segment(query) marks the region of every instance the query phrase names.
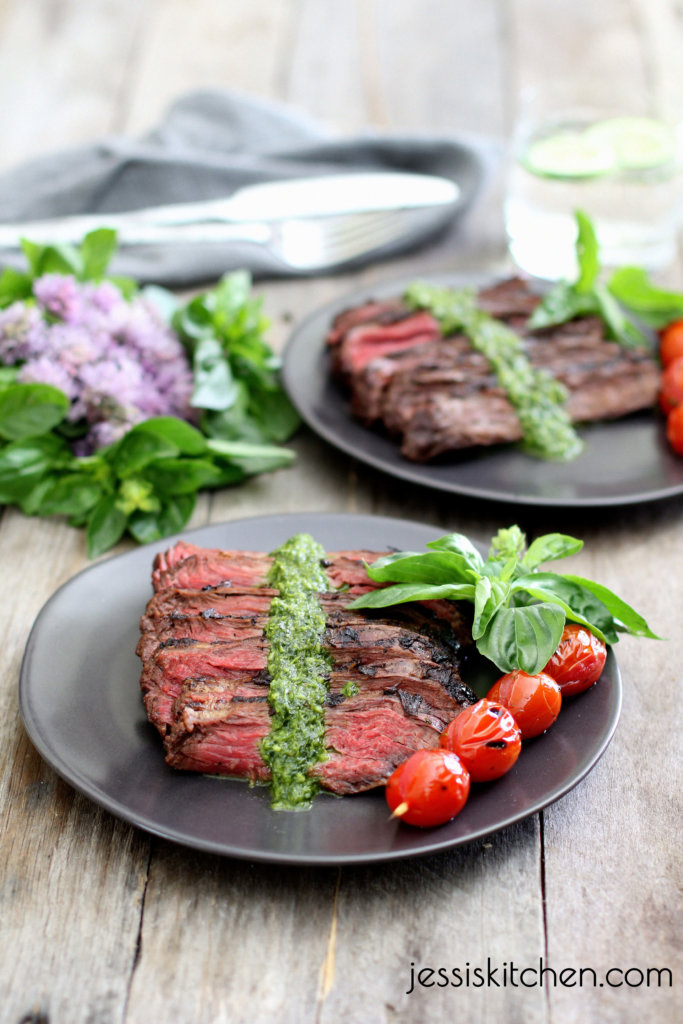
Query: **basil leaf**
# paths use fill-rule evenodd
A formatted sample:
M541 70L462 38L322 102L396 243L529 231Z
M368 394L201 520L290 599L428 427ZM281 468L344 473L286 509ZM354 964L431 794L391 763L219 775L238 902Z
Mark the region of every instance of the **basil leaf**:
M128 516L117 507L115 495L107 495L98 502L90 516L87 529L87 541L89 558L95 558L109 549L119 541L125 532L128 520Z
M492 617L506 601L510 592L509 586L496 580L483 575L478 581L475 588L474 605L474 617L472 627L472 636L475 641L484 635Z
M44 492L37 512L42 516L56 515L81 516L91 511L102 497L102 490L101 486L81 473L70 473L50 481L51 487Z
M533 570L539 565L547 561L553 561L576 554L583 548L583 541L561 533L551 533L541 536L532 542L522 560L522 565L529 570Z
M31 275L20 272L10 267L6 267L0 275L0 308L4 308L16 301L25 299L30 297L32 293L32 279Z
M80 251L82 265L79 277L85 280L101 280L116 250L116 231L108 228L100 228L86 234L81 244Z
M538 601L555 604L562 609L566 617L590 630L601 640L605 643L609 642L606 636L595 624L590 622L577 612L558 595L549 589L527 583L519 584L519 581L514 588L518 593L520 589Z
M211 337L205 337L196 345L193 362L194 386L191 404L196 407L217 410L229 409L237 397L238 387L234 379L228 360L224 357L222 347L218 339Z
M369 566L367 571L370 578L378 582L393 582L406 583L415 582L433 584L473 583L477 575L461 555L448 551L434 551L423 554L398 554L378 561Z
M404 584L371 591L354 600L346 607L353 608L371 608L388 607L395 604L417 601L445 599L458 600L463 599L472 600L474 596L474 585L470 584L435 586L431 586L423 584Z
M613 617L607 606L587 588L580 585L569 577L558 574L537 572L516 579L515 587L519 589L541 589L547 594L552 594L571 610L571 618L575 621L585 624L606 642L612 644L617 642L618 638Z
M560 281L545 294L527 322L527 327L532 330L540 330L556 326L580 316L596 313L597 305L592 294L577 293L571 284L565 281Z
M598 310L606 325L608 335L616 340L624 347L630 348L649 347L649 341L640 329L626 317L618 303L604 285L596 285L593 292L598 306Z
M633 635L647 637L653 639L662 639L652 631L644 618L610 589L594 581L582 577L564 574L562 579L593 594L603 606L607 608L616 621L616 628Z
M299 415L284 391L269 389L267 393L263 392L260 397L261 405L251 402L251 413L260 425L264 438L281 442L288 440L294 433L301 423Z
M434 541L426 543L426 546L431 549L449 551L461 555L468 566L478 572L481 571L484 561L479 551L475 546L466 536L456 533L450 533Z
M146 543L160 539L183 529L191 517L195 505L196 495L190 494L175 497L164 504L159 512L135 512L131 517L128 527L130 533L138 543Z
M207 441L201 432L185 421L171 416L166 417L157 417L148 419L132 428L129 434L151 434L168 442L176 452L189 455L203 455L207 449Z
M479 652L490 660L504 673L518 668L532 675L541 671L551 658L561 639L565 618L563 611L557 605L541 603L526 607L500 607L490 620L485 634L477 640L476 645Z
M203 459L186 459L166 458L149 464L146 468L144 476L151 484L158 495L164 496L187 495L206 487L216 487L222 480L221 470L210 461Z
M158 434L141 430L131 430L109 451L107 456L118 476L124 478L132 476L157 459L176 456L178 452L177 446Z
M0 503L12 503L24 498L35 487L39 480L55 466L71 459L66 444L58 437L50 434L28 440L11 443L0 449Z
M586 293L591 291L597 279L600 269L597 238L592 222L582 210L576 210L575 215L578 231L576 245L576 253L579 266L579 276L575 284L575 288L578 293Z
M21 440L45 434L60 423L70 406L69 398L59 389L43 384L17 383L0 390L0 436L9 440Z
M607 285L609 292L623 305L637 314L642 321L655 328L662 328L675 319L683 318L683 293L666 290L653 284L645 270L639 267L621 267L614 271Z
M21 239L21 246L29 264L33 278L48 273L71 274L80 278L83 272L83 260L79 251L71 245L41 245L26 239Z

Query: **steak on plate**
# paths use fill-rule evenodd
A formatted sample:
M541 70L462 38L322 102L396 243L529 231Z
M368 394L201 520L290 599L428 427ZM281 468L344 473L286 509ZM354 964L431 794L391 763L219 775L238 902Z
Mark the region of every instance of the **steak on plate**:
M197 548L183 541L155 559L152 575L154 592L142 617L137 652L142 660L141 688L147 715L162 737L169 766L266 782L270 772L260 753L260 742L269 733L272 710L269 701L268 642L265 631L270 603L278 591L266 584L272 558L260 553ZM412 603L388 609L353 611L347 607L354 597L376 587L368 577L364 565L380 556L372 551L329 552L324 562L330 589L319 597L326 617L323 645L330 663L324 718L327 757L310 770L323 788L339 794L358 792L382 784L401 761L417 748L437 746L442 728L477 698L459 677L459 666L472 638L468 621L460 606L447 600Z
M337 315L326 338L332 353L332 369L350 393L352 413L367 424L381 427L400 441L402 454L410 460L424 462L457 450L521 440L522 432L518 416L485 356L474 349L465 335L442 336L437 320L429 312L410 310L400 299L367 303ZM654 405L659 385L659 366L646 349L628 349L606 338L602 319L588 315L552 328L532 331L527 328L528 319L540 300L521 278L512 278L480 292L477 299L481 309L500 319L523 338L528 359L534 367L543 368L565 385L569 394L567 409L574 423L616 418Z

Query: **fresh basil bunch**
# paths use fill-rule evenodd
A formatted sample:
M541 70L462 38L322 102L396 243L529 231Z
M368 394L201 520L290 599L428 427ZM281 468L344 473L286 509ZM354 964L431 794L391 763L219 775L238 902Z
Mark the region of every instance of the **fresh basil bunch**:
M118 542L126 531L138 542L146 543L183 529L192 514L198 490L236 485L251 475L290 465L296 456L287 448L208 438L189 424L174 417L154 417L132 428L118 442L83 458L74 456L65 438L56 431L70 404L62 392L44 384L9 384L0 390L0 503L17 504L26 515L66 515L71 525L86 528L89 555L94 558Z
M175 326L194 365L193 403L201 430L175 416L160 416L138 423L116 442L85 456L76 456L68 442L84 432L67 418L72 404L63 390L45 383L18 382L19 365L0 366L0 504L16 504L26 515L65 515L73 526L86 527L89 556L94 558L115 544L127 532L138 542L152 541L183 529L191 516L198 491L237 484L250 476L292 464L295 452L272 443L286 440L298 426L298 417L282 388L277 374L278 362L264 338L268 322L261 313L260 301L250 296L251 278L243 271L225 277L214 287L183 305L167 290L149 286L143 292ZM43 274L69 275L79 282L102 281L116 247L116 233L104 228L88 233L79 246L42 245L23 239L22 246L29 267L23 273L7 267L0 275L0 310L17 302L35 306L34 284ZM108 277L128 300L140 292L136 283L130 279Z
M583 625L605 643L615 644L621 632L658 639L641 615L605 586L580 576L538 571L543 562L558 560L576 553L584 546L581 540L555 532L537 538L527 549L525 536L517 525L499 531L493 539L486 560L466 536L454 532L429 543L425 553L401 552L390 554L367 566L368 575L374 582L397 584L363 594L348 606L352 608L382 608L405 602L439 599L462 600L474 604L472 634L478 651L504 672L520 669L532 675L544 669L559 644L566 620Z
M269 323L262 311L262 301L251 294L251 277L247 271L236 271L224 276L215 287L198 295L174 311L170 321L192 360L194 383L192 405L201 411L201 431L210 436L264 443L277 443L287 440L299 425L299 416L281 386L278 373L280 362L264 339Z

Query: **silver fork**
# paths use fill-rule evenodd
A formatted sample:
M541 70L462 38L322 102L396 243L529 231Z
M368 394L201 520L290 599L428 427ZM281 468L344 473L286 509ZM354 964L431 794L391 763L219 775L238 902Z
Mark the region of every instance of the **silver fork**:
M294 218L265 222L258 221L239 223L208 222L185 224L154 224L132 219L116 218L118 248L150 246L221 245L244 243L264 248L285 267L302 273L335 268L398 246L414 244L443 225L449 212L436 208L425 208ZM48 231L41 237L39 223L34 224L31 236L32 241L54 243L79 241L82 236L82 217L77 230L69 220L50 222ZM0 226L0 249L17 248L20 240L17 229L11 225ZM108 227L107 214L93 219L93 226Z

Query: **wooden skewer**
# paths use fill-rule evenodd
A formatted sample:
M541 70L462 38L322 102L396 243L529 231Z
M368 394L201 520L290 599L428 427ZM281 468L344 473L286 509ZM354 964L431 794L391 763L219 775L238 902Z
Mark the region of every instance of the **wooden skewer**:
M402 817L408 810L409 806L408 802L404 801L397 806L392 813L389 820Z

